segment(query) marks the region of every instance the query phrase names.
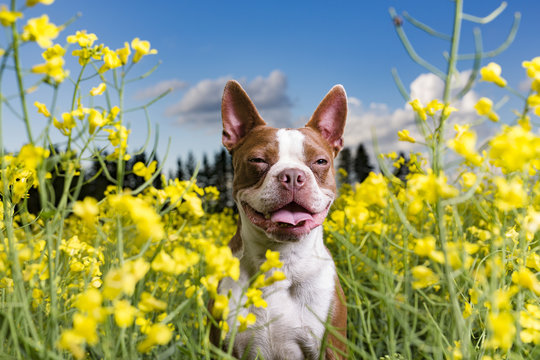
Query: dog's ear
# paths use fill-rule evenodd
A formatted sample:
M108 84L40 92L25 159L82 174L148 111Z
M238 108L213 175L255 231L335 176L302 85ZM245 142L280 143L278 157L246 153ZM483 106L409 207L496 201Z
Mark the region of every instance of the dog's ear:
M238 82L232 80L227 82L223 94L221 108L223 126L222 141L224 146L230 151L255 127L266 124L263 120L249 97Z
M335 85L328 93L321 102L306 125L306 127L311 127L318 131L328 142L334 150L334 155L336 156L343 146L343 135L347 114L347 95L342 85Z

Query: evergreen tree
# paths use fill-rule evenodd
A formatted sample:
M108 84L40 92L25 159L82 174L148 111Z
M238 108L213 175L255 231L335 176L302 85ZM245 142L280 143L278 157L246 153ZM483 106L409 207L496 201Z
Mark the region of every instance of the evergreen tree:
M363 182L367 177L374 167L370 164L369 157L365 149L364 144L360 143L357 148L356 154L354 162L354 170L356 177L356 182Z
M209 162L206 152L203 156L201 168L197 177L198 182L199 182L202 187L206 186L215 185L215 181L213 181L214 176L214 172L213 167Z
M181 157L178 157L177 160L177 166L176 173L171 177L174 177L180 180L186 180L186 175L182 161Z
M350 148L346 147L341 150L341 151L338 157L338 168L345 170L346 174L344 177L340 175L340 180L346 183L352 183L354 174L352 173L353 169L352 155Z
M197 163L196 165L196 162L195 157L192 151L189 151L187 158L185 169L186 168L187 175L186 173L187 179L188 179L192 177L195 171Z
M409 166L409 160L408 160L403 152L400 152L398 159L399 167L397 167L392 174L404 182L406 182L406 176L410 173Z

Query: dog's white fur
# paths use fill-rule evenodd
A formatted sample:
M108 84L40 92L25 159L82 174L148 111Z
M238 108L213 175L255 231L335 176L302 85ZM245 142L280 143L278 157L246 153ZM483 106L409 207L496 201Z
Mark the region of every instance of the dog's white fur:
M232 295L229 305L231 310L227 321L230 328L234 328L238 315L246 316L250 312L256 314L257 323L244 332L236 334L234 348L241 358L247 350L250 359L254 359L259 352L266 360L291 359L318 359L320 351L319 347L325 331L325 326L334 294L336 273L334 263L323 243L323 233L322 224L297 241L291 242L279 242L271 238L261 229L253 225L239 205L243 246L235 255L240 259L240 277L238 281L227 278L220 283L219 292L225 294L231 291ZM263 182L262 186L239 191L235 200L239 204L243 201L258 211L264 213L280 185L276 175L285 169L294 168L304 171L306 177L306 186L312 187L310 201L318 211L322 211L331 204L334 199L333 192L319 187L311 170L303 161L303 146L304 136L300 131L280 129L277 133L277 140L279 144L279 161L272 166ZM257 308L253 306L246 309L242 307L246 300L242 294L249 285L249 281L265 260L266 249L280 251L280 258L284 265L282 269L286 276L285 280L263 288L263 297L268 304L267 308Z

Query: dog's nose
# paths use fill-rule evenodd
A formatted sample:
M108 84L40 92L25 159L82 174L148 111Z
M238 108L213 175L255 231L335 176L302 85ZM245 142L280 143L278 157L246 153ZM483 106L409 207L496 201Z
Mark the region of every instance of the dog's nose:
M296 169L286 169L278 174L278 179L283 186L288 190L292 191L297 190L303 186L306 180L306 177L304 172L300 170Z

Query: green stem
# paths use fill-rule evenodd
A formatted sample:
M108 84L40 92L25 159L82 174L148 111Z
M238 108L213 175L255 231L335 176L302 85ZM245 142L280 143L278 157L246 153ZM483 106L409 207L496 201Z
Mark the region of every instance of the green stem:
M464 358L469 358L470 342L465 322L462 315L458 299L451 267L449 263L447 240L447 231L445 221L445 207L439 198L436 204L437 224L441 246L444 256L444 274L449 293L451 309L456 323L458 333L462 344L461 348L463 353ZM452 80L455 73L456 69L463 12L463 0L455 0L455 9L452 39L443 95L443 101L445 108L449 106L451 91ZM441 113L440 120L435 136L433 169L435 174L439 175L442 170L443 164L443 155L445 143L444 138L444 133L446 118L444 108Z
M19 92L19 96L21 101L21 105L23 114L23 118L25 125L27 133L29 143L34 144L27 106L24 86L22 76L19 53L19 35L16 26L16 22L13 22L11 26L12 33L13 51L13 56L15 67L15 71ZM16 0L11 0L11 11L16 11Z

